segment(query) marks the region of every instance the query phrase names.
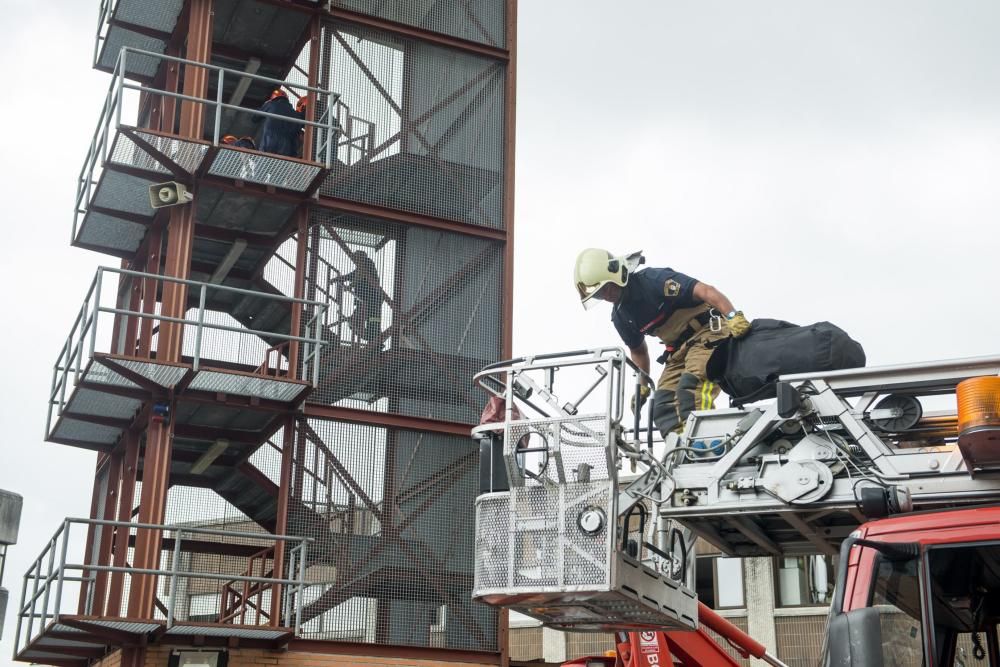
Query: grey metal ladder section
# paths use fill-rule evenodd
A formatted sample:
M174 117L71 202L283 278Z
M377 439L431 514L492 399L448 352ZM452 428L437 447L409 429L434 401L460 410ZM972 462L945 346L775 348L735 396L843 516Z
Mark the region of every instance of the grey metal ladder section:
M894 434L878 429L878 420L894 417L899 411L880 409L877 399L881 396L923 397L953 394L958 383L972 377L1000 375L1000 357L975 358L782 376L781 380L795 389L801 403L791 416L781 416L778 401L758 407L696 412L679 440L668 439L667 446L689 446L711 435L729 443L726 453L713 460L681 456L673 466L663 494L662 515L676 520L731 555L775 555L819 552L833 555L837 543L866 518L859 510L858 489L864 486L896 487L908 492L916 509L963 506L1000 501L1000 472L970 471L951 437L922 443L920 428L909 441L906 429ZM785 434L789 434L778 452L773 444ZM746 430L732 428L741 421Z

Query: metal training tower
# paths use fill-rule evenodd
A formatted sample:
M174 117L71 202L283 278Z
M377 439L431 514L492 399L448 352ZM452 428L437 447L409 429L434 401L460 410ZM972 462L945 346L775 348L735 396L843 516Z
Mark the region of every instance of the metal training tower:
M44 439L98 452L91 506L60 524L23 579L17 612L16 660L57 665L239 665L306 654L321 664L342 665L347 654L505 665L504 626L492 608L472 602L477 446L468 437L483 402L472 381L480 368L510 356L516 0L101 0L93 66L111 75L109 89L79 176L71 243L115 258L83 290L54 367Z

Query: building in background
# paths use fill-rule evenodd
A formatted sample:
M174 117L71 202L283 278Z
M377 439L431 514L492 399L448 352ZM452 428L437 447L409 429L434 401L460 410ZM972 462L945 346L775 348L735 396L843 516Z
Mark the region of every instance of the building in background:
M9 598L9 590L3 586L6 565L7 547L17 543L23 500L19 494L4 490L0 490L0 636L3 632Z
M468 434L483 405L470 379L481 367L511 354L515 0L117 0L93 3L99 17L94 66L109 74L109 87L77 185L72 244L107 255L73 313L61 313L68 339L56 357L46 434L49 441L98 452L91 508L88 521L64 521L29 571L18 617L17 660L56 665L240 665L274 659L334 665L366 655L500 665L506 637L496 611L470 601L477 449Z

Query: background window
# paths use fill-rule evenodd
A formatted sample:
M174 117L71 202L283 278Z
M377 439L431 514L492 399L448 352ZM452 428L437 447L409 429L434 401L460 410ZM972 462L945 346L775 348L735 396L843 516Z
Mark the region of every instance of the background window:
M819 555L811 556L785 557L776 559L776 582L778 606L786 607L807 606L821 606L830 604L833 589L834 575L834 559Z
M743 579L742 559L736 558L714 557L703 557L697 558L696 579L696 592L700 601L714 609L741 608L745 606Z

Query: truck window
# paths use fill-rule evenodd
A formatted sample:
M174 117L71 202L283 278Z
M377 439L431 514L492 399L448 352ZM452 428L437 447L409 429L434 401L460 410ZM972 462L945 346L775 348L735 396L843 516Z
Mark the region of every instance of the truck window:
M950 664L956 667L988 667L990 664L988 658L980 660L976 657L976 644L973 639L973 633L965 632L957 635L954 659ZM985 649L987 641L985 632L978 633L978 642L981 647ZM995 627L992 631L996 631Z
M977 660L977 645L985 652L989 637L994 635L1000 615L1000 570L997 565L1000 560L1000 543L975 543L964 545L941 545L928 548L931 600L931 610L935 631L935 648L939 663L967 667L996 667L988 658Z
M924 663L921 615L921 601L918 574L919 560L893 561L879 557L870 605L880 610L883 659L884 667L921 667Z

